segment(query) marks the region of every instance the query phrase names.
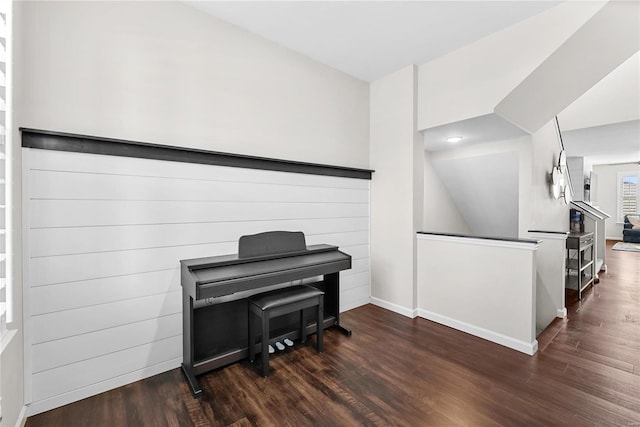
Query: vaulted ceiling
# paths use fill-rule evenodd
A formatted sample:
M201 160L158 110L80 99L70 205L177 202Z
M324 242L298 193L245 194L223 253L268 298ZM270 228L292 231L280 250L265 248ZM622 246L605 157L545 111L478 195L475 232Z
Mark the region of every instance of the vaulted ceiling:
M212 15L362 80L373 81L410 64L422 64L472 43L488 35L505 29L562 3L557 1L388 1L185 1L190 5ZM589 156L594 163L633 161L640 159L640 143L637 139L640 126L640 54L636 54L596 84L559 114L560 124L566 136L569 156ZM449 127L472 128L478 133L478 138L466 138L467 143L482 142L483 135L481 131L516 134L517 130L500 119L482 116L475 119L428 130L432 136L450 132Z
M192 6L311 58L365 81L373 81L410 64L420 64L459 48L557 5L558 1L200 1L186 1Z

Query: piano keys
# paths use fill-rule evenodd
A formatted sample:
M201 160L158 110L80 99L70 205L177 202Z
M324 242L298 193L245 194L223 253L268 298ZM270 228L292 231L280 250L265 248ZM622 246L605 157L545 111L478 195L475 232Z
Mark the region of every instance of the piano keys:
M238 254L181 260L181 282L183 290L183 370L195 397L202 393L196 376L248 357L247 308L247 299L250 295L279 287L289 286L293 282L322 276L320 280L307 284L317 287L325 292L325 308L323 328L336 327L349 336L351 331L341 326L339 316L339 272L351 268L351 256L340 251L337 246L323 245L306 246L303 232L274 231L247 236L242 236L239 241ZM298 316L283 316L272 321L272 336L277 336L281 340L299 338ZM308 325L309 332L315 331L315 325Z

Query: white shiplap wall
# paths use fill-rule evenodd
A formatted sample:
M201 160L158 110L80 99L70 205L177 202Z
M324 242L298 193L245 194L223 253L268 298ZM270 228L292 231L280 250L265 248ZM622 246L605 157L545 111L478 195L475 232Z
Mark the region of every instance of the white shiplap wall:
M369 243L369 181L365 180L76 153L24 148L23 182L25 249L25 360L27 402L31 402L29 413L34 414L179 366L182 358L180 259L237 253L237 240L241 235L273 230L304 231L309 244L334 244L353 257L353 269L341 273L341 311L368 303L370 294Z

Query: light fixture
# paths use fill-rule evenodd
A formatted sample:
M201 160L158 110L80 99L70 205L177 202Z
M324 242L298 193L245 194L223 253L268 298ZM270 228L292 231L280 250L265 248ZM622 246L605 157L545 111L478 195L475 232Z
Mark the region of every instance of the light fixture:
M564 150L561 150L559 155L558 162L558 166L562 168L567 166L566 154Z
M554 199L558 199L564 194L562 194L565 188L565 182L564 177L562 171L560 167L557 166L553 168L551 175L551 191Z
M446 141L450 143L455 143L459 142L464 138L461 136L453 136L446 139Z

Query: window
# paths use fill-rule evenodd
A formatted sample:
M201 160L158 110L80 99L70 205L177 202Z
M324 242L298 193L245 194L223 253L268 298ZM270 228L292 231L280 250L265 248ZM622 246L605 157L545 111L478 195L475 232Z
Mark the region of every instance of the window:
M617 207L618 222L623 222L625 215L640 212L640 188L639 184L640 172L631 172L619 172L618 177L617 192L618 190Z

